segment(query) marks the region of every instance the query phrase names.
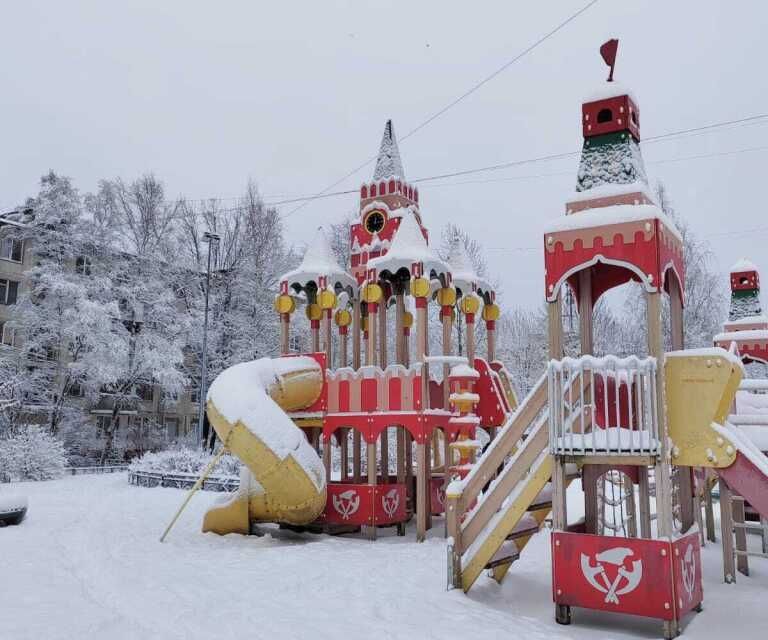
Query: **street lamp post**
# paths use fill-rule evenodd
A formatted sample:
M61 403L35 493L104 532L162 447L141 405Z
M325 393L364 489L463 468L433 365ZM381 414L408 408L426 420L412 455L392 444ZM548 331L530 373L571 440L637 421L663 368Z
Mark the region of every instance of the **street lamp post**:
M203 442L203 426L204 420L206 399L207 375L207 338L209 307L209 299L211 267L212 244L217 251L220 237L216 234L205 232L203 238L208 245L207 268L206 274L205 303L203 337L200 380L200 391L198 401L199 406L198 413L197 435L198 441L203 449L205 448L205 442Z

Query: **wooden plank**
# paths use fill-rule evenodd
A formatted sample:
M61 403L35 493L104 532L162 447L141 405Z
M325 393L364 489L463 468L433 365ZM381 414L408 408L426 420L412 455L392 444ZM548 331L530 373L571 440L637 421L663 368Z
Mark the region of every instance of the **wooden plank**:
M353 482L360 484L362 475L361 469L362 467L361 442L361 434L357 429L353 429Z
M559 360L563 357L562 334L561 301L561 295L558 295L554 302L547 302L549 358Z
M651 519L650 496L649 473L648 466L643 465L638 468L638 498L640 533L641 538L651 538Z
M360 368L361 364L361 318L360 301L356 297L353 301L352 328L353 344L353 352L352 367L356 370Z

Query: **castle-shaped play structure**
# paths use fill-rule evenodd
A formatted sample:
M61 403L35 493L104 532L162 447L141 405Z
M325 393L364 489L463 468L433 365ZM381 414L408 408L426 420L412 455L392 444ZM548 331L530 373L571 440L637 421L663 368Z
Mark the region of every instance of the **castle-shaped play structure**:
M406 180L391 122L387 122L373 178L360 187L360 215L350 229L350 265L340 266L321 229L297 268L283 276L275 303L281 326L281 357L237 365L217 377L208 392L208 416L223 444L245 463L239 491L207 512L204 531L248 533L255 522L271 522L329 532L360 531L371 539L385 526L405 534L405 524L415 517L417 540L423 540L435 514L446 517L449 586L468 591L484 573L500 582L547 519L551 517L552 591L557 622L570 624L573 608L587 608L661 619L666 639L679 634L683 617L702 605L701 529L703 488L718 479L727 495L738 494L765 518L768 514L768 464L764 456L727 419L743 374L744 343L759 311L746 293L758 288L757 271L745 268L732 274L734 293L747 317L733 318L711 349L684 351L684 247L680 232L649 194L640 146L640 109L634 96L612 78L582 104L581 121L584 140L575 193L565 205L565 214L548 224L542 239L550 363L538 382L518 405L507 370L495 358L495 325L499 315L493 287L474 272L461 242L456 241L446 262L430 246L416 188ZM626 358L594 354L593 308L605 292L631 281L638 283L645 298L647 351ZM578 302L580 355L565 357L561 305L568 288ZM291 327L300 304L310 322L311 352L291 354ZM582 483L585 518L569 519L565 490L577 478ZM429 352L429 304L439 306L441 349ZM477 354L475 344L478 314L485 323L487 353ZM463 353L456 355L453 340L457 313L463 315ZM608 41L600 51L612 70L618 41ZM491 442L480 456L477 429L486 430ZM662 297L669 300L669 327L663 327ZM664 353L664 331L670 336L672 352Z

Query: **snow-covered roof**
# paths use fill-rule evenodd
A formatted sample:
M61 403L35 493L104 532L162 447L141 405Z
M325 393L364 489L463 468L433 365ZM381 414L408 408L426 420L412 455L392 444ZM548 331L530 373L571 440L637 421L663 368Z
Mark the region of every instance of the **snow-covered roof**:
M715 335L713 339L716 342L752 342L768 340L768 330L764 329L755 329L753 330L749 330L730 332L724 332Z
M463 293L472 292L473 286L489 292L492 288L487 280L478 276L473 266L471 259L468 254L464 243L460 237L457 236L452 239L448 261L452 276L452 281L454 285L460 287Z
M751 271L757 271L757 268L755 264L746 258L742 258L732 265L730 269L730 273L735 273Z
M748 316L734 320L730 320L725 323L726 326L733 326L744 325L759 324L768 325L768 318L764 315L755 315L751 316Z
M406 214L402 217L400 225L394 236L389 250L385 255L369 260L367 264L368 268L376 269L380 273L386 270L395 274L400 268L405 268L410 271L413 264L419 262L423 263L425 275L434 270L437 274L450 272L450 268L427 243L423 235L421 228L412 212L408 210Z
M583 191L574 191L570 196L567 203L581 202L599 198L604 198L629 194L640 192L654 203L655 199L648 189L648 184L643 181L634 181L636 182L618 184L614 183L605 183Z
M393 127L391 120L388 120L385 127L375 168L373 178L375 180L383 179L394 177L405 178L405 176Z
M303 287L309 282L317 282L322 275L328 278L328 286L332 287L338 284L344 287L351 287L355 289L357 285L356 280L345 270L339 265L334 254L329 241L322 227L319 227L313 240L308 247L301 263L296 269L288 272L281 277L281 281L287 281L289 286L296 285Z
M543 233L567 231L630 222L640 221L655 218L660 219L668 230L672 233L682 242L682 237L674 222L657 205L645 204L638 205L615 205L599 208L587 209L571 215L563 216L548 222Z
M638 100L630 89L618 82L614 81L609 82L605 81L584 97L583 102L588 103L620 96L624 95L628 95L637 106Z

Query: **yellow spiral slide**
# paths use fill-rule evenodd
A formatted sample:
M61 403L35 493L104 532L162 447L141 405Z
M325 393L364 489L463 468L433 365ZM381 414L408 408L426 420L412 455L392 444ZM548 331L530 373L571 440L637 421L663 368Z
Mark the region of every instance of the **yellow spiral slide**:
M312 405L322 393L323 374L319 364L309 357L286 357L273 359L267 358L236 365L222 372L211 384L207 398L207 415L218 436L228 449L244 463L238 491L229 495L206 512L203 524L203 532L248 534L253 522L274 522L298 525L310 523L321 514L326 502L326 477L322 462L301 431L285 412L301 410Z

